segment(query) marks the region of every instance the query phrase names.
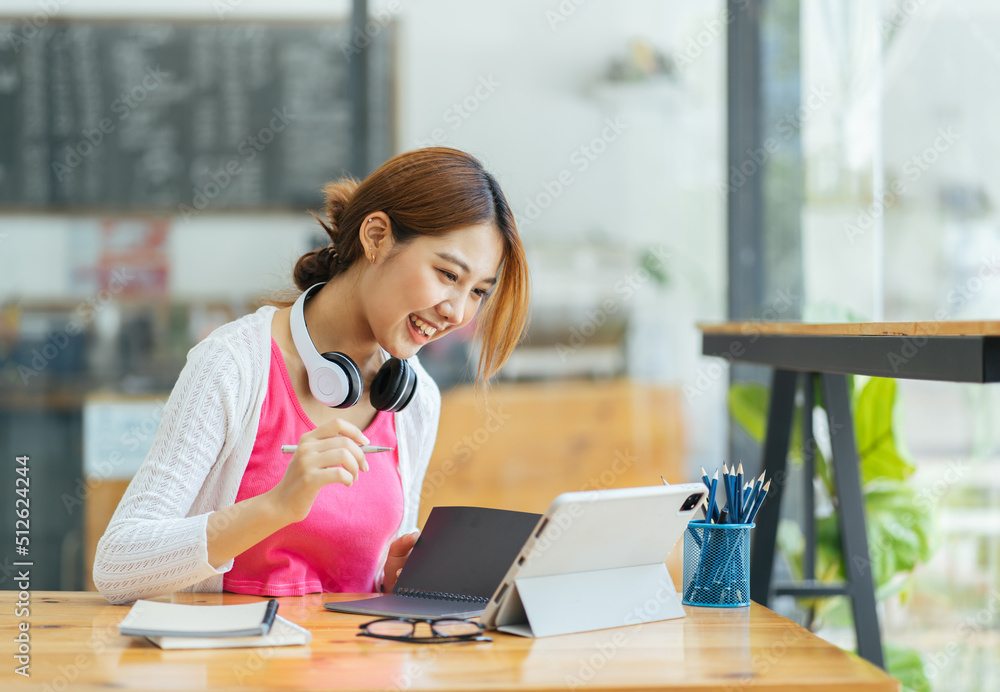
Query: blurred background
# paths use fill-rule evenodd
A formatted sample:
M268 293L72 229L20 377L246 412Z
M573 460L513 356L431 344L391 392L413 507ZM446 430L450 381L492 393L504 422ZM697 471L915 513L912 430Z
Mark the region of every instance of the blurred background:
M151 441L164 403L191 347L216 327L257 308L270 293L288 289L294 260L326 239L311 216L324 182L347 174L362 177L395 153L430 145L454 146L475 154L498 178L516 214L533 276L531 329L493 388L490 412L472 407L472 328L426 347L420 357L444 392L441 427L420 510L456 502L541 511L558 491L696 479L732 459L757 464L756 444L728 415L727 394L733 381L766 381L766 372L703 356L696 322L738 319L833 321L1000 319L999 139L994 124L1000 61L1000 6L987 0L631 0L616 3L569 0L320 2L316 0L152 0L139 6L117 0L5 0L0 17L0 446L12 481L15 456L31 458L31 541L36 589L88 589L93 546ZM909 480L934 506L930 545L913 569L903 569L880 603L886 641L908 662L907 684L915 689L979 690L1000 687L1000 483L997 472L997 387L899 381L894 412L898 448L916 469ZM774 606L849 649L853 630L841 611L779 600ZM15 526L14 494L0 498L5 525ZM12 549L5 548L0 587L11 588Z

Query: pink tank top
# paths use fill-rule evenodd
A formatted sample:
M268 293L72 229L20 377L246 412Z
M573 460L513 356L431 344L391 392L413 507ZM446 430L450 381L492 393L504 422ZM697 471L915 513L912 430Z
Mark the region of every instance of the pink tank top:
M318 592L372 592L379 569L383 550L400 526L403 514L403 496L398 467L398 451L366 454L370 471L361 473L351 487L335 483L322 487L306 519L283 528L236 557L233 568L223 576L223 589L232 592L272 596L300 595ZM277 343L272 339L268 387L262 407L256 440L236 498L237 502L267 492L280 481L292 455L280 453L281 444L297 444L302 434L316 427L304 412L296 396ZM394 413L379 411L371 424L364 432L373 445L397 447Z

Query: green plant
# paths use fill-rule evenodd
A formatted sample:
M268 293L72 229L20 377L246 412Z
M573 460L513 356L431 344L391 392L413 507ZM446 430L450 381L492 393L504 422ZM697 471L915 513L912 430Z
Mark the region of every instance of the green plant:
M849 377L855 434L859 454L870 556L870 563L878 601L894 596L907 598L911 572L916 565L929 559L935 547L932 541L933 505L918 494L910 482L915 467L904 457L896 438L896 381L891 379L871 378L859 388ZM821 450L815 449L816 479L816 579L823 581L844 581L845 573L838 520L833 470ZM768 389L757 383L736 383L729 391L729 410L735 421L757 442L763 442L769 399ZM920 692L930 689L919 654L911 650L885 645L888 671L901 680L906 688ZM786 518L780 522L777 545L795 579L802 579L805 542L798 524ZM845 599L803 599L810 627L815 630L824 622L846 619ZM789 459L796 464L802 463L801 406L797 406L794 417ZM814 407L822 408L821 392L817 386Z

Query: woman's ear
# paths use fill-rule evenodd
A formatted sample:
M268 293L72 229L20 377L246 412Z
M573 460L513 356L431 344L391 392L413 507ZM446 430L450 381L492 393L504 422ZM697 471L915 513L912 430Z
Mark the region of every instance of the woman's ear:
M384 212L376 211L367 215L362 222L359 232L364 253L369 262L375 263L379 256L384 257L392 245L391 222L389 218Z

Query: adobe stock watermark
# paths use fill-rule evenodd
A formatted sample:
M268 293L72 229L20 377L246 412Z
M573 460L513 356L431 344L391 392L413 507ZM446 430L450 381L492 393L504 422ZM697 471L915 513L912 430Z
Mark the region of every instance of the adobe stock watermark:
M18 53L21 48L40 34L42 30L54 16L58 14L68 0L39 0L36 4L41 9L25 19L18 32L9 32L7 38L14 52Z
M755 343L760 337L759 323L778 320L782 315L801 303L801 297L788 289L778 289L768 306L762 311L760 315L742 323L741 333L749 338L748 343ZM727 371L723 365L714 360L698 369L692 383L686 384L682 388L686 398L689 403L707 393L723 376ZM710 354L722 359L730 366L745 353L745 345L743 339L732 340L725 352Z
M899 4L892 7L889 12L888 16L882 18L879 22L879 30L883 39L887 38L908 22L917 11L922 8L927 0L905 0Z
M726 687L726 692L741 692L758 684L760 676L766 676L772 669L780 664L782 659L798 644L811 635L805 628L797 627L792 630L784 630L779 641L772 644L762 651L750 657L749 665L754 675L746 676L740 676L739 682Z
M920 517L917 513L909 510L902 510L894 515L894 520L888 524L888 531L875 540L868 543L868 558L853 554L851 560L863 575L873 568L873 559L881 555L892 553L894 549L892 539L904 540L912 533L911 529ZM945 494L969 473L969 464L965 462L949 462L947 471L938 479L928 487L920 489L914 503L924 515L930 513Z
M451 457L442 463L440 468L428 473L425 477L421 492L421 501L427 500L446 483L447 479L454 475L484 444L510 420L512 416L503 412L499 407L496 411L492 411L483 425L454 444Z
M857 238L864 235L874 227L875 221L883 217L886 209L894 205L899 197L907 191L907 182L913 183L919 180L961 136L950 127L937 129L937 136L930 145L917 154L908 159L902 168L903 177L892 180L880 198L876 199L866 208L860 209L854 222L845 224L843 230L849 242L853 244Z
M721 184L718 189L721 196L734 192L760 171L771 157L781 148L782 144L807 123L812 116L824 106L832 95L825 85L812 87L803 104L798 109L782 116L775 124L776 137L769 137L762 143L762 147L745 149L745 158L738 164L733 164L729 167L727 181Z
M607 151L609 145L618 139L628 127L620 117L606 119L600 133L589 141L573 150L568 159L572 168L564 168L551 179L543 182L541 191L526 199L526 204L522 213L518 215L518 226L522 228L530 227L542 214L543 210L549 208L576 180L574 173L582 174Z
M586 481L578 490L583 496L565 505L563 510L555 515L533 547L527 564L529 564L548 551L550 547L584 515L584 505L592 502L598 498L597 491L613 487L621 476L628 472L639 459L626 449L616 451L613 459L606 469Z
M612 315L618 312L652 278L652 273L647 267L646 262L656 267L665 268L668 260L672 255L663 245L647 250L644 264L629 272L614 284L614 290L617 297L605 299L598 307L587 310L585 320L578 326L571 327L567 343L557 342L554 347L562 362L565 363L569 357L583 347L587 342L608 319Z
M1000 609L1000 591L995 587L990 590L988 601L985 606L974 614L964 619L957 629L956 636L942 649L934 654L930 654L925 662L925 673L929 679L934 680L945 670L949 662L960 655L963 644L975 635L979 635L988 630L996 630L996 616Z
M103 626L99 629L95 626L87 630L86 638L88 648L86 654L80 653L71 659L67 656L68 662L54 666L58 672L50 679L44 682L41 688L44 692L66 692L75 688L81 675L95 664L100 666L101 657L110 650L119 647L122 636L118 628L119 616L114 623Z
M107 136L115 132L120 122L125 120L145 101L149 94L158 88L170 74L157 67L147 67L141 82L127 91L121 93L110 105L111 113L117 115L117 121L106 117L97 122L95 127L85 128L80 133L84 136L74 145L66 145L63 158L52 162L51 167L59 182L63 182L66 177L73 173L76 168L102 144Z
M934 315L934 321L921 324L918 334L905 337L901 340L901 346L896 350L887 352L886 357L894 373L898 373L902 367L918 356L922 348L926 346L930 337L936 335L940 330L939 322L949 320L990 283L1000 272L1000 262L995 254L988 258L983 257L975 274L967 279L955 285L947 294L946 299L949 307L938 309Z
M935 320L939 321L947 319L958 313L1000 273L1000 263L995 253L990 257L981 259L974 275L965 280L954 285L946 296L946 301L949 307L940 309L935 312Z
M259 673L266 663L275 655L276 647L270 646L263 646L259 647L254 647L249 650L243 663L233 665L231 668L238 684L242 685L246 684L246 680L253 675Z
M244 0L213 0L213 7L220 21L225 19L225 15L236 10L236 9L242 5Z
M72 515L77 508L81 508L97 487L113 475L124 459L120 449L134 452L143 447L148 448L148 444L155 435L159 426L166 403L166 399L157 399L155 412L133 425L118 438L118 449L111 452L106 459L98 460L85 478L81 476L77 478L73 494L63 493L60 499L68 515Z
M560 0L555 9L547 9L545 12L545 18L551 31L555 32L559 26L567 21L570 17L574 15L578 8L587 2L587 0Z
M630 639L637 631L636 626L627 629L617 628L611 630L607 640L594 645L594 652L580 660L576 671L564 676L564 683L570 690L585 687L626 647ZM622 624L634 626L644 625L652 622L663 621L663 608L678 601L677 591L669 574L656 584L656 591L646 600L625 615Z
M894 552L893 539L906 540L912 533L912 528L919 518L918 514L910 510L902 510L895 514L892 522L888 523L886 533L881 534L877 540L869 542L868 558L857 555L852 556L852 561L862 574L873 568L873 559L881 555ZM948 462L945 473L931 485L920 490L916 495L915 506L924 514L929 514L947 492L968 474L970 467L966 461Z
M236 150L240 157L231 159L221 168L205 175L205 182L192 188L193 195L191 205L183 203L177 206L181 217L186 223L203 211L245 171L247 166L276 139L297 116L289 112L287 107L283 107L280 111L276 108L272 108L272 117L267 125L259 129L255 134L247 136L237 145Z
M442 118L450 126L450 131L454 132L461 128L465 121L473 115L496 91L502 84L490 74L486 77L480 76L475 87L461 101L455 102L444 111ZM417 146L422 148L427 147L440 146L448 140L448 134L443 127L435 127L427 137L418 141Z
M402 3L398 0L389 0L385 7L375 11L366 22L363 31L360 27L354 26L350 41L341 43L342 51L348 63L364 49L368 47L376 37L384 28L392 23L393 19L402 10Z
M22 384L27 385L32 378L38 375L67 348L72 339L81 334L86 326L94 320L95 316L107 308L116 295L122 291L136 275L127 267L119 267L110 273L107 288L102 289L75 308L74 315L61 330L50 332L46 343L39 348L32 349L30 364L18 363L18 371Z
M688 40L684 47L673 55L679 70L684 70L698 60L711 45L726 35L728 26L735 21L735 14L731 8L727 7L702 22L700 30ZM749 0L741 0L736 4L740 10L745 10L748 5Z

